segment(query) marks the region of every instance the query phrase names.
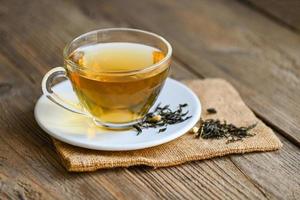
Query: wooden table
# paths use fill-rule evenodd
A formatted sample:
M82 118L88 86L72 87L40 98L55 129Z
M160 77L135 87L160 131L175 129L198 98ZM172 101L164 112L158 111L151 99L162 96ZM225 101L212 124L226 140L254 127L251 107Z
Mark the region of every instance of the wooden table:
M289 10L285 6L289 6L293 11L300 10L299 2L289 0L290 4L275 4L273 0L260 1L256 0L244 1L223 0L209 1L151 0L147 1L97 0L86 1L80 0L34 0L30 1L20 0L1 0L0 5L0 138L0 199L300 199L300 43L299 18L291 18ZM148 30L161 34L171 42L174 48L172 71L172 77L179 80L192 78L215 77L225 78L235 86L254 113L274 130L284 145L280 151L265 153L254 153L242 155L235 155L195 162L173 167L156 169L144 166L103 170L91 173L69 173L63 167L55 151L50 137L38 127L33 115L34 104L41 93L41 78L51 68L62 64L62 50L65 44L77 35L92 30L106 27L130 27Z

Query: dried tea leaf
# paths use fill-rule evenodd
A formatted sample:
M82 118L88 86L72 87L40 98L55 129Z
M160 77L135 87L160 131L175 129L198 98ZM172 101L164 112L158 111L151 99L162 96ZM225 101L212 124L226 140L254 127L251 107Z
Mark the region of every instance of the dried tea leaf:
M140 135L138 134L142 133L142 129L138 126L137 125L133 125L133 129L134 127L137 131L137 135Z
M216 114L217 112L218 111L214 108L209 108L206 110L208 114Z
M167 128L161 128L163 129L159 129L159 133L164 132L165 132Z

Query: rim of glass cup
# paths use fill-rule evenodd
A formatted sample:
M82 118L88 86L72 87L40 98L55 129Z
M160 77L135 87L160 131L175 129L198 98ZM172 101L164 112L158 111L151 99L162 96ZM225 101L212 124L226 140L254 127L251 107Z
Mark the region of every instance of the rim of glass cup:
M126 28L104 28L106 29L101 29L90 31L81 35L78 36L68 43L65 47L63 51L63 56L65 61L70 65L82 71L87 70L97 73L115 75L133 74L146 72L151 71L157 68L159 68L159 66L163 66L163 64L169 60L172 55L172 47L168 41L166 39L159 35L151 32L138 29ZM69 49L72 43L80 39L80 38L100 32L106 32L108 31L128 31L137 32L149 35L157 38L163 42L167 47L167 55L161 60L160 61L145 68L136 70L120 71L109 71L105 72L101 71L97 71L91 70L86 67L81 67L79 68L77 64L68 58L69 56Z

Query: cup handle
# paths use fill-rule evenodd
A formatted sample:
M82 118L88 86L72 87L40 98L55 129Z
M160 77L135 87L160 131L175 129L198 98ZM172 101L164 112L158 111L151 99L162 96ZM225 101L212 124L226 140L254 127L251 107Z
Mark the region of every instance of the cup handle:
M47 72L43 78L42 83L42 91L44 95L46 95L47 98L56 104L60 106L65 109L75 113L82 114L86 114L83 109L81 105L77 103L71 101L67 99L65 99L61 97L52 90L53 82L56 79L62 77L68 79L66 70L62 67L56 67Z

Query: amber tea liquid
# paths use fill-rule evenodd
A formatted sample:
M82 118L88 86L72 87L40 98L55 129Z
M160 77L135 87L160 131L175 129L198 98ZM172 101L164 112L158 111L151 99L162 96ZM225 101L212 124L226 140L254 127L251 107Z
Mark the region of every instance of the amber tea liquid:
M112 43L103 43L81 47L70 54L69 59L78 65L80 69L74 69L67 64L68 73L73 85L73 87L81 103L87 111L91 113L96 119L106 123L129 123L138 120L147 113L154 102L168 74L168 64L154 69L144 69L162 60L165 56L161 51L153 47L136 43L124 43L114 42ZM142 70L137 73L127 73L135 70Z

